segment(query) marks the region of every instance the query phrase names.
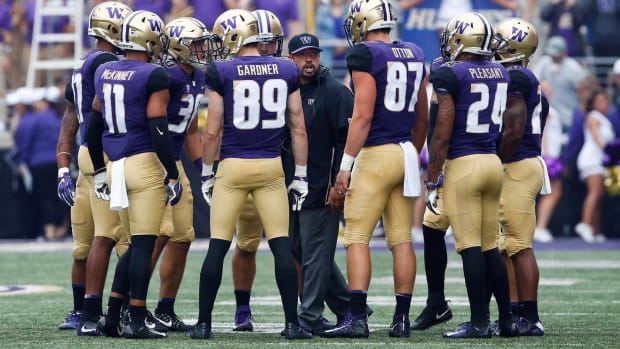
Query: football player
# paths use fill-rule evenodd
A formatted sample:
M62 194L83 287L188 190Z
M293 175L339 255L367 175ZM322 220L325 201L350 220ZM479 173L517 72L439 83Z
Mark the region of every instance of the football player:
M369 337L366 303L371 274L371 262L369 244L374 227L382 215L387 244L392 253L396 307L389 333L390 337L410 337L409 313L416 270L415 256L411 236L413 197L420 195L418 155L423 146L428 126L428 105L425 82L424 54L416 44L390 40L390 31L397 25L389 0L356 0L351 3L344 24L345 33L352 47L347 58L347 65L352 77L354 95L354 107L345 148L335 186L339 194L347 194L344 205L345 230L344 243L347 250L347 272L350 290L350 312L339 326L324 333L330 337ZM352 175L353 162L356 166Z
M510 78L508 93L507 106L503 116L504 129L498 149L498 153L502 161L504 174L499 213L501 228L500 232L504 241L506 254L512 262L509 266L514 268L519 308L515 315L520 317L518 324L520 335L535 336L543 336L544 330L537 310L537 296L539 272L532 245L536 222L535 206L538 193L547 194L550 188L544 188L543 183L550 184L541 156L541 137L546 119L542 112L541 88L538 79L527 67L531 56L535 53L538 43L537 32L532 24L520 18L512 18L502 22L497 26L494 41L495 62L500 63L507 68Z
M228 10L219 16L214 25L213 32L217 39L213 42L221 46L217 56L222 58L232 55L232 60L211 63L207 70L207 80L209 100L208 115L203 142L203 180L202 189L206 200L211 206L211 239L201 272L200 279L198 323L190 333L191 338L202 339L211 338L211 315L217 292L221 282L223 261L232 239L235 222L247 197L251 193L274 257L276 280L281 295L285 316L285 339L305 339L313 336L299 325L296 312L297 296L297 278L288 237L288 202L280 154L281 131L286 125L290 129L296 166L295 178L288 189L295 198L294 206L298 209L308 192L308 184L306 175L307 143L299 89L299 76L296 66L292 61L268 56L260 56L257 46L259 41L256 18L247 10ZM213 171L213 163L219 149L221 158L215 179Z
M78 61L72 73L71 86L66 89L65 96L67 103L57 147L58 181L58 195L67 205L71 206L71 216L74 245L73 252L72 283L74 299L74 309L59 329L77 329L77 335L100 335L95 325L102 313L102 296L111 250L115 246L118 255L122 255L127 249L127 239L121 225L118 213L110 210L109 204L97 199L94 191L93 166L88 153L86 138L86 129L89 122L95 93L94 74L98 66L106 62L118 60L116 54L122 20L132 12L128 6L120 2L108 1L95 6L90 13L88 23L88 35L96 39L95 48ZM69 172L72 151L78 129L81 137L78 155L79 172L75 186ZM81 311L81 318L76 320L71 318Z
M110 337L122 334L119 330L120 310L124 299L129 297L129 324L121 330L125 338L162 338L167 334L151 329L146 323L146 300L151 273L151 259L154 246L161 224L163 212L168 202L174 205L181 199L182 186L173 156L171 139L168 131L167 106L170 98L169 89L171 78L166 69L158 65L150 63L158 59L163 48L162 38L164 25L160 17L149 11L135 11L122 22L119 47L125 50L127 56L122 60L101 65L95 73L95 84L96 96L93 102L93 111L88 130L88 147L95 170L95 187L98 198L110 201L110 207L120 211L121 221L126 231L130 233L130 247L117 263L106 316L101 318L98 324L99 329ZM110 179L103 161L103 150L109 155Z
M471 319L455 331L443 334L444 338L482 338L491 336L489 320L489 302L486 289L493 291L498 304L501 334L507 336L516 334L516 326L512 319L506 270L496 245L500 195L503 175L501 162L496 153L495 143L499 135L503 112L506 104L509 76L505 68L499 64L489 62L493 32L490 24L481 14L469 12L455 17L448 23L441 36L441 52L447 63L431 74L431 81L438 100L438 113L435 127L429 148L429 164L426 200L430 210L438 214L437 199L440 173L443 167L443 200L445 212L454 231L456 252L461 255L470 307Z
M204 92L205 70L209 56L207 39L210 34L203 23L196 19L188 17L182 17L169 22L163 30L167 37L167 56L171 58L162 62L172 79L169 89L171 98L167 108L168 122L168 129L172 139L173 153L183 187L190 188L190 184L181 162L181 153L184 146L189 157L201 172L202 168L201 141L196 115L197 109ZM167 205L165 211L159 235L156 240L152 258L152 270L154 270L159 257L163 250L162 262L159 269L161 284L158 304L155 310L155 319L164 329L174 331L186 331L192 328L178 318L174 310L174 304L182 279L190 246L195 236L193 224L193 198L191 190L187 190L175 206Z
M443 189L442 185L437 185L438 196L437 209L441 214L436 214L427 207L424 213L422 228L424 243L424 262L428 293L425 307L418 317L411 324L411 330L424 330L430 327L448 321L453 317L452 312L445 298L444 288L445 284L445 272L447 265L447 251L444 238L449 227L449 221L443 210L444 206L442 196ZM427 146L431 144L431 140L436 123L438 109L437 96L433 91L430 99L429 120L429 126L427 138ZM431 74L446 63L442 56L432 61L430 70Z
M237 240L232 259L232 272L236 307L233 331L253 331L253 320L250 305L251 290L256 272L256 254L263 232L263 226L255 207L251 193L244 204L236 224L236 232ZM282 48L283 33L280 21L272 12L265 10L257 10L252 12L257 21L258 31L258 41L257 48L261 56L271 56L280 57Z

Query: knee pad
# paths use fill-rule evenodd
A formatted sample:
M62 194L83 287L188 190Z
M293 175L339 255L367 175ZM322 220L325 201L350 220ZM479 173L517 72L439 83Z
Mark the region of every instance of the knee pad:
M78 245L73 248L72 255L74 260L80 261L85 260L88 256L90 250L90 246L82 245Z

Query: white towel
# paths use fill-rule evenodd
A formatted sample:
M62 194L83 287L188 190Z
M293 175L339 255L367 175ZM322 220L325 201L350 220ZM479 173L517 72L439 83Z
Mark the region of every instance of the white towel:
M421 184L420 180L419 159L417 151L411 141L399 143L403 150L404 158L404 186L403 195L407 197L417 197L421 195L421 189L420 191Z
M111 179L110 208L111 210L118 211L127 208L129 205L127 193L126 183L125 176L125 162L126 158L122 158L112 162L111 169Z
M551 189L551 185L547 167L545 162L543 158L541 156L537 156L537 159L541 162L543 169L543 184L541 189L540 194L543 195L551 194L552 190Z

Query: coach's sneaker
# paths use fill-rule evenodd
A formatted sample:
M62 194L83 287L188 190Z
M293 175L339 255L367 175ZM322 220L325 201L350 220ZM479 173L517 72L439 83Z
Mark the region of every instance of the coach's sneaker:
M253 320L250 307L245 305L237 307L235 314L234 324L233 331L253 331L253 327L252 320Z
M63 323L59 325L59 330L77 330L79 326L80 316L81 316L81 312L73 310L71 310L65 318L64 322Z
M393 317L393 321L390 326L389 337L410 337L410 322L407 316L403 314L403 315Z
M452 312L446 301L443 305L437 307L433 307L427 306L423 309L422 313L415 319L411 325L411 330L424 330L441 323L449 321L453 316Z
M301 325L289 322L290 323L286 323L284 331L284 336L287 340L308 339L314 338L313 337L312 333L302 326Z
M120 325L120 319L111 319L109 315L106 314L100 318L97 323L97 328L104 336L109 337L121 337L123 333L123 330Z
M328 330L323 333L323 337L332 338L336 338L340 337L345 338L367 338L369 335L368 320L367 322L368 317L367 314L362 315L356 317L349 313L342 322L337 325L334 329Z
M125 338L142 339L153 339L164 338L167 336L165 332L156 331L148 327L146 323L139 323L141 324L130 323L124 330L123 334Z
M532 322L522 317L521 317L517 324L520 336L544 336L544 329L542 324L540 320L535 322Z
M193 339L208 339L212 337L211 324L205 323L207 322L203 322L201 323L197 323L193 328L186 332L186 336L188 336Z
M81 321L79 326L77 330L77 335L80 336L104 336L104 334L99 331L97 327L97 321L93 321L92 319L88 319L90 320Z
M483 326L475 326L470 322L466 322L458 327L455 331L442 334L443 338L463 339L468 338L491 338L491 332L488 324Z
M170 313L157 312L156 310L154 319L161 325L165 327L169 331L176 331L185 332L193 328L191 326L186 324L181 320L177 316L174 312Z

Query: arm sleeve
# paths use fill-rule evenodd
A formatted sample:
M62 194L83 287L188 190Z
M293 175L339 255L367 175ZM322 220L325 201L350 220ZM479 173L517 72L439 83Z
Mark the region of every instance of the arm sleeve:
M66 101L71 103L74 104L75 104L75 100L73 91L71 83L67 83L65 90L65 95L64 97Z
M362 71L366 72L371 73L372 61L372 55L370 51L366 46L362 44L358 44L351 48L349 53L346 59L349 71Z
M433 84L433 88L437 94L448 94L452 96L455 101L458 96L458 80L451 68L444 66L431 74L430 80Z
M104 126L103 117L101 113L93 110L90 119L87 131L87 140L88 148L93 165L94 171L105 167L105 164L103 154L102 135L104 130Z
M508 95L515 96L523 98L527 98L530 94L532 89L532 85L531 81L527 75L522 72L518 70L509 70L510 83L508 89Z
M224 95L224 91L223 85L221 81L215 64L210 64L207 68L205 80L208 87L223 96Z
M147 96L155 92L163 90L168 88L172 81L170 75L163 67L159 67L152 71L149 77L147 84Z
M179 173L175 163L172 151L172 142L168 130L168 122L166 117L162 116L163 117L149 118L149 128L156 153L160 161L166 170L169 178L179 179Z

